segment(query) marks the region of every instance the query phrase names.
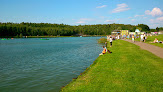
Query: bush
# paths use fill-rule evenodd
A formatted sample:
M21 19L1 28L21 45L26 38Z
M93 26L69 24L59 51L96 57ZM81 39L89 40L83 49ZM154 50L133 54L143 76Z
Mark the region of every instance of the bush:
M105 38L100 38L99 40L98 38L98 43L104 43L108 40Z

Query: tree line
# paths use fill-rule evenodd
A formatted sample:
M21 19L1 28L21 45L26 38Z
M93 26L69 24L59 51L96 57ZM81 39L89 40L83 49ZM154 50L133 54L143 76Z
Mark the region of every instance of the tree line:
M25 22L19 23L13 23L7 22L9 23L0 23L0 36L16 36L18 37L19 35L24 36L58 36L56 35L64 36L87 35L109 35L114 30L129 30L134 33L135 29L139 29L146 32L150 32L151 31L148 25L142 24L134 25L126 24L128 25L122 24L105 24L87 25L81 25L75 26L63 24L59 24L43 23L23 23ZM157 28L154 30L158 31L163 29L162 28Z

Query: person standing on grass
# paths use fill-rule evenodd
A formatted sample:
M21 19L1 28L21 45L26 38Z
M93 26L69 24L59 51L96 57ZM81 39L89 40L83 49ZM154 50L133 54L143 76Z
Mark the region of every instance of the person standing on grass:
M134 35L132 35L132 40L134 43Z
M107 53L107 42L105 42L105 47Z
M144 42L145 42L147 38L145 34L144 35Z
M120 37L119 38L119 34L117 37L118 41Z
M105 47L107 47L107 42L105 42Z
M107 41L109 41L109 37L110 38L107 34Z
M144 37L142 33L140 37L141 39L141 41L143 41L143 37Z
M112 47L112 38L111 35L109 41L110 39L110 47Z

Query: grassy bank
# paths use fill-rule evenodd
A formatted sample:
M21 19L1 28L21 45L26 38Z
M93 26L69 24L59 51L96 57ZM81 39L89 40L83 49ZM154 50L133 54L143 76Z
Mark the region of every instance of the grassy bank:
M118 92L127 92L125 91L132 92L144 92L149 91L153 92L153 91L157 92L161 92L163 89L163 59L160 58L147 51L143 50L142 50L137 46L128 42L120 40L116 41L113 42L113 47L109 48L113 53L112 54L108 54L108 53L102 56L99 56L89 68L76 79L75 79L65 87L61 90L64 92L105 92L109 91Z
M153 42L156 37L159 41L163 41L163 35L159 35L157 36L148 36L146 42L144 42L152 45L158 46L162 48L163 48L163 44L159 43L150 43ZM138 38L134 40L139 41L140 41L140 38Z

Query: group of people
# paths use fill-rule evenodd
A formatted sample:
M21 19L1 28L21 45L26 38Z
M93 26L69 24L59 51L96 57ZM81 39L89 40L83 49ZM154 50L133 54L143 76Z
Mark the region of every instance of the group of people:
M112 47L112 44L113 40L118 39L120 39L120 36L119 35L114 37L113 35L113 38L110 34L110 36L107 36L107 41L106 43L105 41L105 46L103 46L103 50L101 54L98 55L102 55L106 53L106 52L111 53L108 49L107 51L107 42L111 42L110 43L110 47ZM141 34L140 36L140 40L141 42L145 42L147 38L148 37L144 34ZM150 43L162 43L163 45L163 41L158 41L158 39L156 37L155 40L152 42ZM134 41L135 43L135 35L131 35L133 43Z
M105 46L103 46L103 50L101 54L98 55L102 55L106 53L106 52L111 53L113 53L108 50L107 49L107 42L105 42ZM112 43L113 39L112 36L107 36L107 41L111 42L110 43L110 47L112 47Z
M140 40L141 42L145 42L147 38L148 37L144 34L141 34L140 36ZM135 42L135 37L136 36L132 35L132 41Z

